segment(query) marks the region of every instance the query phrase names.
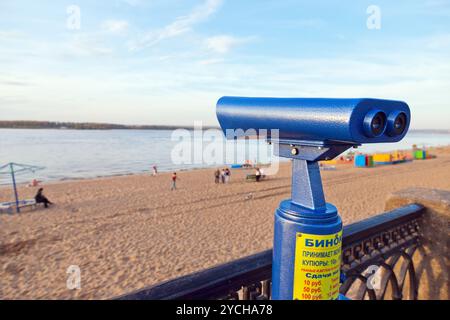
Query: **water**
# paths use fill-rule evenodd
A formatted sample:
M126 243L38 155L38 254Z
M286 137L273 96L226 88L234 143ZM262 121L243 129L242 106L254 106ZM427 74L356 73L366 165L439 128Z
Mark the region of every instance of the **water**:
M215 166L207 163L179 164L173 163L171 155L172 150L180 142L171 140L172 131L156 130L109 130L105 131L87 130L50 130L0 129L0 166L9 162L13 162L43 166L46 169L35 173L23 173L17 177L19 182L28 182L34 178L46 181L87 178L149 172L154 164L158 165L158 171L165 171ZM411 132L402 142L395 144L366 145L357 150L363 152L388 151L399 149L409 149L413 144L429 146L450 145L450 134L439 134L417 133ZM249 150L245 155L241 154L241 159L247 158L251 160L257 159L262 163L270 161L271 147L265 146L259 153L253 149ZM0 184L10 183L10 175L0 175ZM218 140L217 144L223 143ZM211 144L207 141L205 145Z
M450 134L445 134L427 133L417 132L411 131L402 141L393 144L389 143L381 144L368 144L358 148L358 152L368 153L381 152L386 152L398 150L404 150L411 149L413 145L417 145L419 147L424 148L436 146L445 146L450 145Z

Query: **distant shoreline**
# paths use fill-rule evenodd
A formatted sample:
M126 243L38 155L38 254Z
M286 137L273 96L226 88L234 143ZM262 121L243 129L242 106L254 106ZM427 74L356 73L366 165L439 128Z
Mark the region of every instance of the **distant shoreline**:
M104 123L96 123L84 122L80 123L74 122L61 122L39 121L0 121L0 129L44 129L67 130L171 130L182 129L193 130L194 126L172 125L128 125ZM450 134L450 129L412 129L408 132L413 133L442 134ZM202 129L220 129L218 126L203 126Z
M67 130L171 130L182 129L193 130L195 126L171 125L128 125L104 123L96 123L84 122L80 123L74 122L61 122L39 121L0 121L0 129L44 129ZM202 129L220 129L216 126L203 126Z
M113 179L118 178L147 176L151 177L153 174L150 167L146 170L142 170L107 174L80 176L70 176L46 179L43 181L46 185L53 184L70 183L82 181L95 181L107 179ZM167 168L158 168L158 176L163 175L169 175L173 172L185 173L199 171L211 172L212 169L216 169L222 167L231 167L231 164L212 164L214 165L195 166L191 167ZM450 149L450 145L443 145L439 146L433 146L426 149L429 151L434 152L442 152L443 149L447 153ZM11 184L8 177L4 183L0 183L0 192L3 189L9 189ZM29 184L29 180L17 181L17 185L24 187ZM287 159L280 158L280 166L285 166L290 161ZM249 168L240 168L232 169L235 171L246 171L253 170L253 167ZM259 163L258 166L263 167L269 165L269 163ZM401 149L400 152L409 152L411 149ZM344 164L345 166L350 164Z
M408 133L418 133L435 134L450 134L450 129L446 130L448 129L413 129L408 131L410 132Z

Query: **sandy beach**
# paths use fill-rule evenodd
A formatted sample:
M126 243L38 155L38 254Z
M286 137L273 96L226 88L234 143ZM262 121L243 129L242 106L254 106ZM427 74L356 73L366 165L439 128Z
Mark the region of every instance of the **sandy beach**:
M207 169L179 172L178 190L170 191L171 176L168 172L154 177L149 174L45 184L45 194L57 204L48 209L40 209L15 215L0 214L0 299L107 299L169 279L229 261L267 249L272 246L273 213L280 200L288 198L290 191L290 163L284 163L278 174L258 183L245 181L246 170L232 170L231 183L224 185L214 184L213 169ZM360 220L384 211L384 204L389 193L412 186L450 190L450 147L433 149L437 159L360 170L350 165L339 165L336 171L322 171L327 200L337 206L345 224ZM66 289L67 269L72 264L81 268L81 290ZM20 187L21 198L33 198L37 188ZM2 187L0 191L0 201L11 201L11 188Z

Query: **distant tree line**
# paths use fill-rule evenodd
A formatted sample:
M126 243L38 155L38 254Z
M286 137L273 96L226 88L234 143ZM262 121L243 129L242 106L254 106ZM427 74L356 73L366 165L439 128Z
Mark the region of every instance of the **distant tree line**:
M172 130L181 128L184 129L193 129L193 127L184 126L180 126L150 125L122 125L118 124L98 123L84 123L62 122L40 121L4 121L0 120L0 128L25 129L61 129L84 130L101 130L124 129L147 130ZM203 129L216 128L214 127L203 127Z
M165 130L186 129L190 130L194 127L185 126L163 125L127 125L103 123L94 123L84 122L80 123L68 122L35 121L4 121L0 120L0 128L25 129L61 129L84 130L103 130L124 129L147 130ZM450 134L450 129L418 129L416 130L410 130L410 132L421 133ZM218 127L204 126L203 129L217 128Z

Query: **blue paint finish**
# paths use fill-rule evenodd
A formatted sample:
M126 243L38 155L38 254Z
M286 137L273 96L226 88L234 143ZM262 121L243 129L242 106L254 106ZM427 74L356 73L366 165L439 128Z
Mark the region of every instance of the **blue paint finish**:
M356 155L355 157L354 164L355 162L355 167L364 167L368 166L366 164L366 155Z
M273 286L272 299L277 300L293 300L294 269L297 233L304 233L318 235L322 235L335 234L342 230L342 222L335 207L331 204L325 202L318 161L296 160L292 162L292 182L291 199L286 200L281 202L280 206L275 213L274 241L273 254L272 285Z
M13 165L11 162L10 167L11 174L12 180L14 193L16 205L16 212L19 213L20 213L19 200L17 188L15 176Z
M342 230L342 221L338 214L336 207L330 204L326 204L326 211L319 214L314 210L310 210L296 205L290 199L281 202L280 206L275 213L274 242L273 252L272 287L272 299L277 300L293 300L294 271L296 242L296 236L298 232L303 233L321 235L335 234Z
M394 111L389 114L387 118L387 123L386 134L388 134L390 136L394 136L396 135L395 128L395 120L404 112L399 110L398 111ZM405 114L406 118L407 117L409 116Z
M280 129L280 139L332 142L342 142L353 144L391 142L398 142L406 135L410 122L410 110L406 103L399 101L366 98L348 99L314 98L259 98L237 97L222 97L217 103L217 117L224 132L228 129L241 129L245 131L249 129ZM379 137L368 137L365 132L363 124L367 113L374 109L382 111L389 117L392 112L399 111L404 112L407 116L406 128L403 134L394 137L384 134Z
M292 184L291 199L282 201L275 214L272 283L272 298L276 300L293 300L294 271L297 233L304 233L316 235L331 235L342 231L342 222L335 207L325 201L319 167L317 161L334 158L352 146L365 143L398 142L406 135L410 122L410 110L406 103L399 101L372 99L273 98L222 97L217 104L217 116L223 131L229 139L245 136L265 135L270 140L277 145L276 152L278 156L293 159L292 170ZM279 129L279 139L270 136L271 129ZM403 120L403 131L397 128ZM234 134L229 134L230 129ZM402 119L397 119L401 115Z
M318 162L313 162L302 160L294 160L292 163L292 203L317 211L315 212L322 212L326 211L326 205L323 190L319 166Z
M363 120L363 128L365 136L371 138L380 137L385 133L387 124L387 120L386 122L387 117L386 113L380 110L376 109L371 109L366 115ZM380 128L380 132L376 134L372 132L372 123L373 119L378 115L382 115L385 121L381 129Z
M315 145L306 145L312 142L296 141L283 141L278 144L278 148L274 150L276 156L282 157L302 160L313 161L328 160L336 157L351 147L353 145L346 144L326 145L314 142ZM296 148L299 154L292 154L292 149Z

